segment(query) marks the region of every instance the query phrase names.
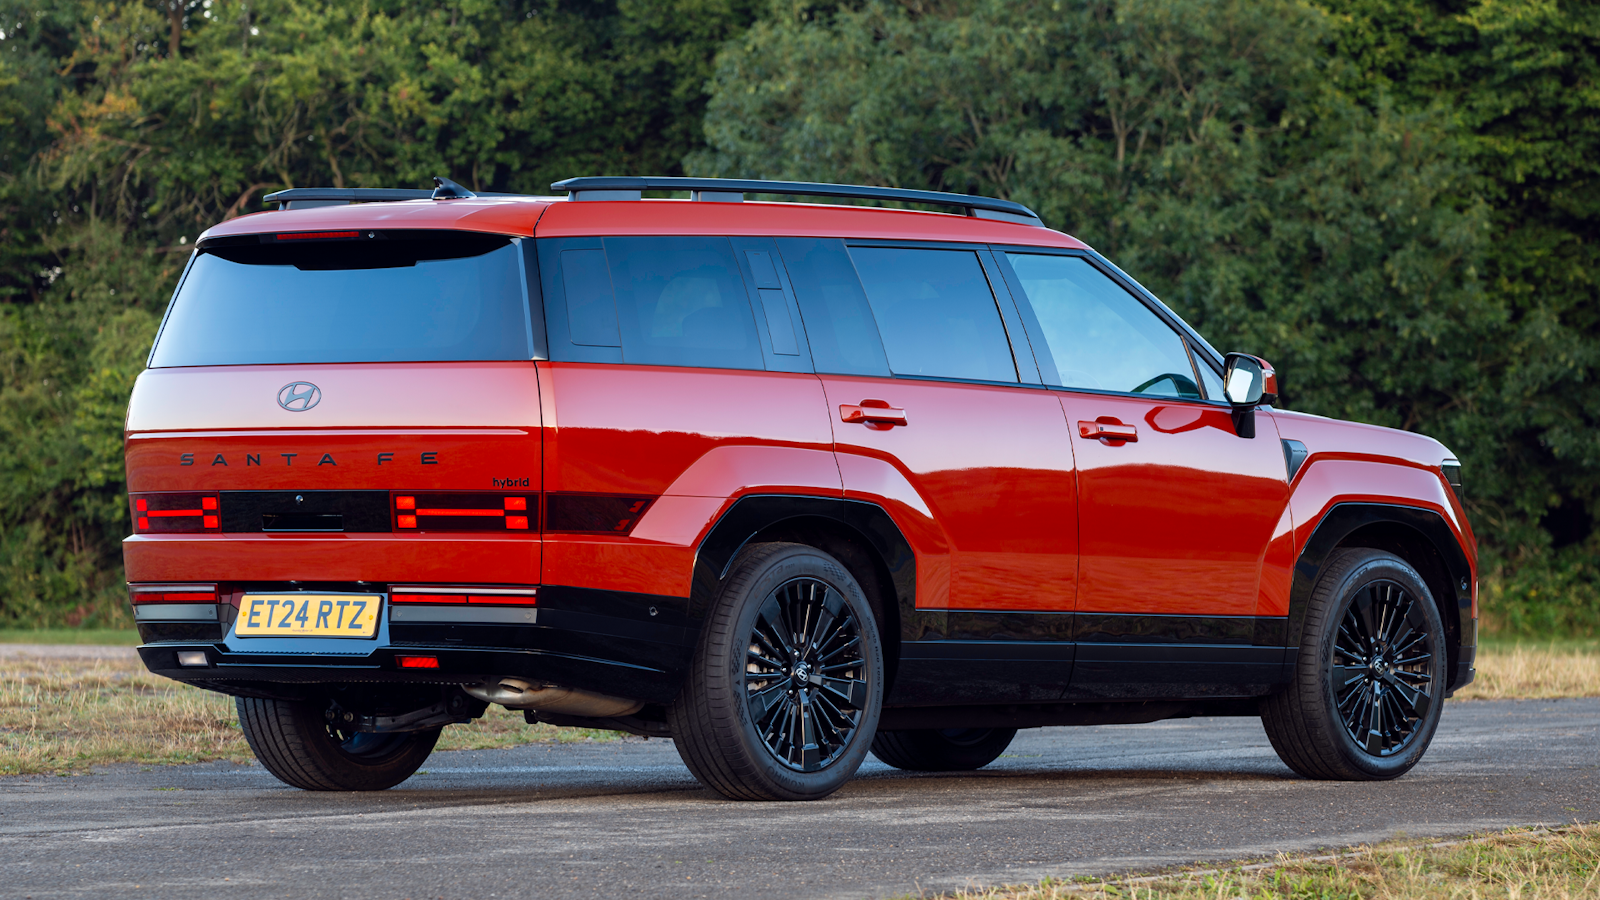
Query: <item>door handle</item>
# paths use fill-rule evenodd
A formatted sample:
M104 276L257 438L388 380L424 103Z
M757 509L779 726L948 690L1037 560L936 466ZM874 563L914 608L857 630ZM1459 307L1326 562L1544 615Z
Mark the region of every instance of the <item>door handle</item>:
M1127 442L1134 442L1138 440L1136 426L1114 422L1094 421L1079 421L1080 435L1085 438L1096 439L1104 439Z
M905 410L891 407L883 401L865 400L857 405L844 404L839 407L841 422L885 426L908 425Z

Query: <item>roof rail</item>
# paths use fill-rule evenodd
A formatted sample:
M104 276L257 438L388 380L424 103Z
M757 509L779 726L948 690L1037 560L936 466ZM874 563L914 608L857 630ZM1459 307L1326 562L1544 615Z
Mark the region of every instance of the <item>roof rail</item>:
M281 209L292 209L366 202L400 201L426 199L440 200L473 198L479 196L498 197L522 195L504 194L477 194L446 178L434 176L436 187L432 190L391 189L385 188L291 188L266 195L263 201L279 203Z
M552 190L569 193L569 200L639 200L644 190L687 190L695 201L741 202L745 193L848 198L906 202L963 208L967 216L1041 226L1041 220L1030 208L1016 202L972 195L921 190L837 184L741 179L678 177L572 177L552 184Z

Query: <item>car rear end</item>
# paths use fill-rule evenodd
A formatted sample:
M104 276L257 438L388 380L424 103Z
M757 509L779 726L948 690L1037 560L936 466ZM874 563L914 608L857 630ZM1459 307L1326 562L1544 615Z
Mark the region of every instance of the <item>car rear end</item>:
M599 685L628 692L630 676L651 687L650 668L619 661L642 654L626 640L591 642L551 627L539 604L541 411L536 364L543 338L539 304L530 296L531 234L543 202L423 201L265 213L212 229L198 244L128 408L126 453L133 533L123 544L129 587L146 665L158 674L243 697L312 702L346 721L350 734L416 732L480 714L485 703L457 685L495 684L508 672L566 686ZM566 704L573 711L626 712L638 703L588 703L581 687Z

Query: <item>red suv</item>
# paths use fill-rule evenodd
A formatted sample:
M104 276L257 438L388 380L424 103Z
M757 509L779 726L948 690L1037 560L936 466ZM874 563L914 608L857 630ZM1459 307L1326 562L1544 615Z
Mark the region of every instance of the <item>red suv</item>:
M284 208L227 221L200 238L130 402L125 446L134 532L123 548L148 669L235 698L243 731L263 766L301 789L378 790L404 781L428 756L442 729L501 703L534 721L671 737L694 775L730 799L810 799L838 790L870 752L903 770L972 770L997 758L1019 728L1258 714L1282 760L1305 777L1391 779L1415 766L1434 734L1445 697L1474 677L1476 545L1461 505L1459 463L1428 437L1275 409L1275 372L1257 357L1221 353L1112 263L1016 203L965 195L822 184L677 178L576 178L552 186L567 197L475 195L442 178L436 191L293 189L268 197ZM747 194L866 199L948 208L960 214L744 199ZM642 192L690 191L691 200L642 199Z

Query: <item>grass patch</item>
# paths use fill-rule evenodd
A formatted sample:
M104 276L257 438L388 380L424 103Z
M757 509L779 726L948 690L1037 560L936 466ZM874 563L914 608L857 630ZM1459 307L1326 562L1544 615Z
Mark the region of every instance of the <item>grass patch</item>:
M1456 699L1545 699L1600 696L1600 642L1572 640L1543 642L1531 641L1492 641L1480 646L1476 660L1477 676L1473 683L1456 694Z
M136 629L51 628L47 629L0 629L0 644L24 644L136 646L142 642Z
M88 660L21 657L0 659L0 775L81 773L93 766L114 763L174 764L215 760L247 761L253 758L238 726L232 698L149 674L138 660ZM621 738L617 733L525 723L521 714L492 706L484 717L469 724L446 727L437 748L441 750L501 748L536 742L606 741Z
M1575 900L1600 896L1600 825L1590 823L1543 831L1513 830L1466 841L1433 844L1414 841L1395 841L1334 856L1280 856L1272 862L1221 868L1197 868L1157 876L1133 876L1105 881L1048 879L1037 885L961 891L947 896L961 900L1234 900L1463 900Z

